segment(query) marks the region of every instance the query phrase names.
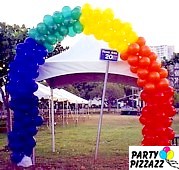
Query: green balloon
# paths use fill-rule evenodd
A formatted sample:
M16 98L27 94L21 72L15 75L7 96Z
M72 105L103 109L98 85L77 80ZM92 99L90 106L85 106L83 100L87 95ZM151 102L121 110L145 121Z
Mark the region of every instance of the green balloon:
M52 16L50 15L45 15L43 19L43 21L47 26L55 24L54 23L54 21Z
M34 28L30 29L28 32L28 36L34 39L36 39L34 38L38 35L38 31Z
M63 24L68 27L73 26L73 25L75 21L71 18L67 19L64 19L64 20Z
M71 8L68 6L64 6L62 9L62 14L65 19L66 17L66 19L71 17Z
M47 34L48 32L47 27L44 23L41 23L37 24L37 31L41 34Z
M40 34L38 34L37 36L36 34L35 40L40 44L44 44L46 41L46 39L44 35Z
M69 29L68 36L73 37L76 35L76 32L74 32L73 27L69 27Z
M56 32L58 30L58 26L54 23L52 24L47 26L47 28L49 32L49 34Z
M57 42L58 41L56 36L54 35L48 35L46 40L47 40L48 43L52 45L55 45Z
M63 36L58 32L57 32L54 34L57 38L58 42L61 42L64 38L64 36Z
M59 29L59 33L63 36L66 36L68 33L68 28L65 26L61 25Z
M74 20L78 20L80 18L81 14L81 7L78 6L76 7L71 11L71 15Z
M83 26L78 20L77 22L75 22L73 26L73 30L77 33L79 33L83 32L84 27Z
M54 52L52 51L56 48L55 47L47 42L46 41L43 45L45 46L48 52L49 53Z
M59 24L63 23L64 19L64 18L61 12L55 11L53 14L53 19L55 23Z

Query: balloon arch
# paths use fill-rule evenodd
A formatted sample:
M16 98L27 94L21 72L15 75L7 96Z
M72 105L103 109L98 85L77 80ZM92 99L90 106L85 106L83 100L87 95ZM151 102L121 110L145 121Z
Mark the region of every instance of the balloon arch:
M9 104L14 113L14 122L12 130L8 135L9 144L8 144L12 152L11 157L12 162L18 164L25 157L30 157L35 146L36 142L34 137L37 133L37 127L43 124L43 118L39 115L38 104L38 97L33 94L39 88L35 80L39 74L38 69L40 65L44 64L47 54L53 51L56 44L64 39L65 36L74 37L76 34L83 33L87 35L94 35L97 40L103 40L108 43L109 47L116 50L120 53L120 58L128 62L131 72L136 73L138 77L137 82L138 86L143 88L140 97L146 103L141 112L141 115L139 119L143 126L142 132L143 136L142 145L161 146L166 146L171 145L171 141L174 137L175 134L171 127L172 121L172 117L175 115L176 111L173 105L173 99L174 89L170 86L167 78L168 74L167 70L161 66L161 62L157 59L157 55L147 46L144 38L139 36L133 31L130 23L124 22L114 17L113 11L110 9L103 10L99 9L94 9L88 4L86 4L81 7L76 7L72 9L68 6L64 6L61 12L55 11L52 16L50 15L45 15L42 22L38 24L35 28L30 29L28 33L28 37L23 43L19 43L16 47L16 55L14 61L10 62L9 69L8 81L6 88L12 98Z

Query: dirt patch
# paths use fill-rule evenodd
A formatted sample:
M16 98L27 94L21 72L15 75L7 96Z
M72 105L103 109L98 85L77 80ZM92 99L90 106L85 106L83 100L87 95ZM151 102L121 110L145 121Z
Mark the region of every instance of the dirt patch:
M94 157L80 156L76 157L64 158L55 159L55 160L48 158L36 157L36 165L28 168L17 167L11 163L9 159L9 155L7 153L5 154L1 154L0 157L0 170L20 170L24 169L31 170L128 170L128 157L126 156L114 156L109 158L103 157L99 157L97 161L95 163L94 161Z

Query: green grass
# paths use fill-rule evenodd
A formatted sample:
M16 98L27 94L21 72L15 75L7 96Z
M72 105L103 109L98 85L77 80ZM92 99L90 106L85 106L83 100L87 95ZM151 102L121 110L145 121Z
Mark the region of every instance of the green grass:
M97 131L98 125L98 121L99 115L91 115L89 119L87 117L84 122L80 118L77 127L73 122L65 127L63 127L59 122L55 127L55 142L56 152L52 154L51 137L50 130L45 126L40 127L39 131L36 137L37 142L36 151L36 155L40 157L48 157L52 158L61 157L84 156L93 156L95 152ZM141 131L143 126L140 124L137 116L128 116L114 115L110 115L104 114L103 118L100 141L99 154L107 157L109 156L128 155L128 147L134 145L140 145L142 138ZM178 115L174 117L174 121L172 126L176 133L179 133L179 117ZM6 139L6 134L0 134L0 148L5 145Z

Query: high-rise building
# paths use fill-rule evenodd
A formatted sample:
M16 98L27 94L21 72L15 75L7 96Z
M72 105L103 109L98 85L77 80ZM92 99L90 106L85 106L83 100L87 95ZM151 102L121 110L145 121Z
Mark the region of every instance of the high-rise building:
M162 45L158 46L150 46L151 50L157 54L160 59L163 59L161 58L166 57L166 59L170 59L173 55L174 51L174 46Z

